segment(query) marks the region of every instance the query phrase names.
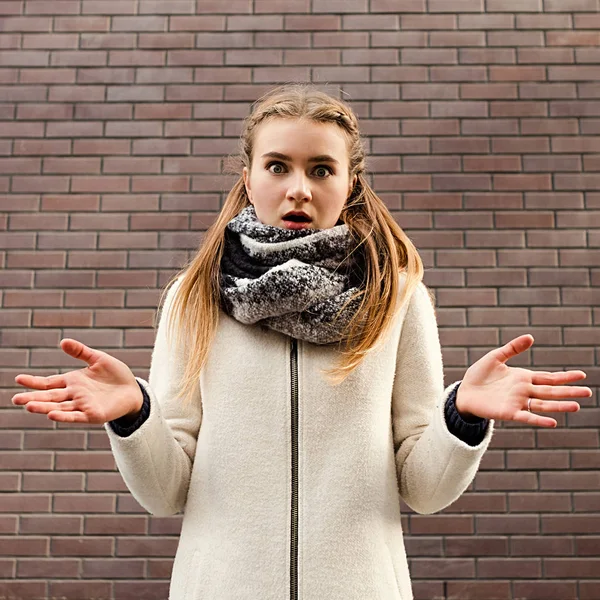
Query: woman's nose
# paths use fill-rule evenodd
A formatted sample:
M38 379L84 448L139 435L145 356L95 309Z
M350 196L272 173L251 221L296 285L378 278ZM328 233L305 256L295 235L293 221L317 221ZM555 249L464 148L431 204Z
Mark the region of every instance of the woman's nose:
M308 179L304 173L302 173L294 176L290 183L287 194L288 199L298 201L310 201L312 197L310 186Z

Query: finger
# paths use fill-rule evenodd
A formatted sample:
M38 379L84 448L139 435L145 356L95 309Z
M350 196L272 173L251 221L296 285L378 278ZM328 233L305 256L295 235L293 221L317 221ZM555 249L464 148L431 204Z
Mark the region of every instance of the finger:
M66 400L70 399L70 393L67 388L57 388L52 390L39 392L25 392L17 394L12 397L12 403L18 406L27 404L31 402L38 402L42 403L47 402L63 402Z
M534 341L533 335L527 334L515 338L503 346L492 352L494 358L504 363L515 356L529 349L533 345Z
M541 372L531 371L532 375L532 383L538 385L556 385L574 382L584 379L587 377L586 373L581 370L572 370L568 371L552 372L539 371Z
M533 426L537 426L547 428L554 428L557 426L557 422L555 419L535 414L526 410L522 410L515 414L514 420Z
M71 423L89 423L90 421L88 415L80 411L75 410L71 412L58 411L54 411L50 412L47 416L50 420L58 422Z
M90 367L99 360L101 356L100 352L76 340L69 338L65 338L61 340L60 345L63 351L74 358L87 362Z
M24 387L41 390L46 390L66 387L66 381L64 375L61 374L44 377L45 376L34 376L26 374L20 374L15 377L15 382Z
M47 414L53 411L69 412L75 409L74 403L71 401L66 401L64 402L29 402L25 407L28 412L42 414Z
M542 400L535 398L531 398L530 408L532 412L576 412L580 409L580 405L574 401L552 401Z
M541 385L534 385L530 394L530 397L547 400L555 400L573 398L580 398L589 397L593 394L591 388L580 386L563 386Z

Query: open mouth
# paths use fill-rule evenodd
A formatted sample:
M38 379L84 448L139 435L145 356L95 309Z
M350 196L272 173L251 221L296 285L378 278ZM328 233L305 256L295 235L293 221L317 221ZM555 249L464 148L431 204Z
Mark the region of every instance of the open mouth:
M300 211L295 211L285 215L282 219L284 224L287 229L304 229L309 227L312 220L309 216L305 214Z
M288 221L296 223L309 223L312 221L311 220L308 216L304 215L293 214L289 214L284 217L284 221Z

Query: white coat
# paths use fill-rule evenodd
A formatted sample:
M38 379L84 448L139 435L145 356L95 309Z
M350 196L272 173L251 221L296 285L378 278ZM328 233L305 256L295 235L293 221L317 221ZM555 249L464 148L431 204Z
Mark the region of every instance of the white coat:
M294 340L273 330L241 324L221 312L217 334L199 380L193 405L186 409L174 392L185 363L181 351L166 344L166 319L177 283L169 291L160 320L147 383L138 378L151 398L149 418L128 437L119 437L107 423L106 427L118 467L133 496L152 514L165 516L183 512L184 517L171 580L169 600L409 600L413 599L401 527L400 498L418 513L435 513L456 500L471 482L492 434L492 421L481 444L470 446L448 431L444 417L444 402L456 383L444 389L441 351L434 310L425 286L420 283L408 304L399 311L390 334L343 383L336 387L328 384L319 370L335 365L337 349Z

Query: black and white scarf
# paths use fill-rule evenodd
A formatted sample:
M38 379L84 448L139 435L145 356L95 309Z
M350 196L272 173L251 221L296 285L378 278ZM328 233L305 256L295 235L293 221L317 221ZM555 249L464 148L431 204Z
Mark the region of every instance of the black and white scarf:
M325 344L341 341L344 337L344 330L356 312L361 298L354 299L341 310L344 305L360 288L363 275L362 263L355 252L349 256L356 245L346 224L340 224L328 229L308 229L290 230L260 223L253 206L248 206L228 223L225 234L225 247L221 265L221 298L224 311L237 320L246 324L258 323L290 336L318 344Z

